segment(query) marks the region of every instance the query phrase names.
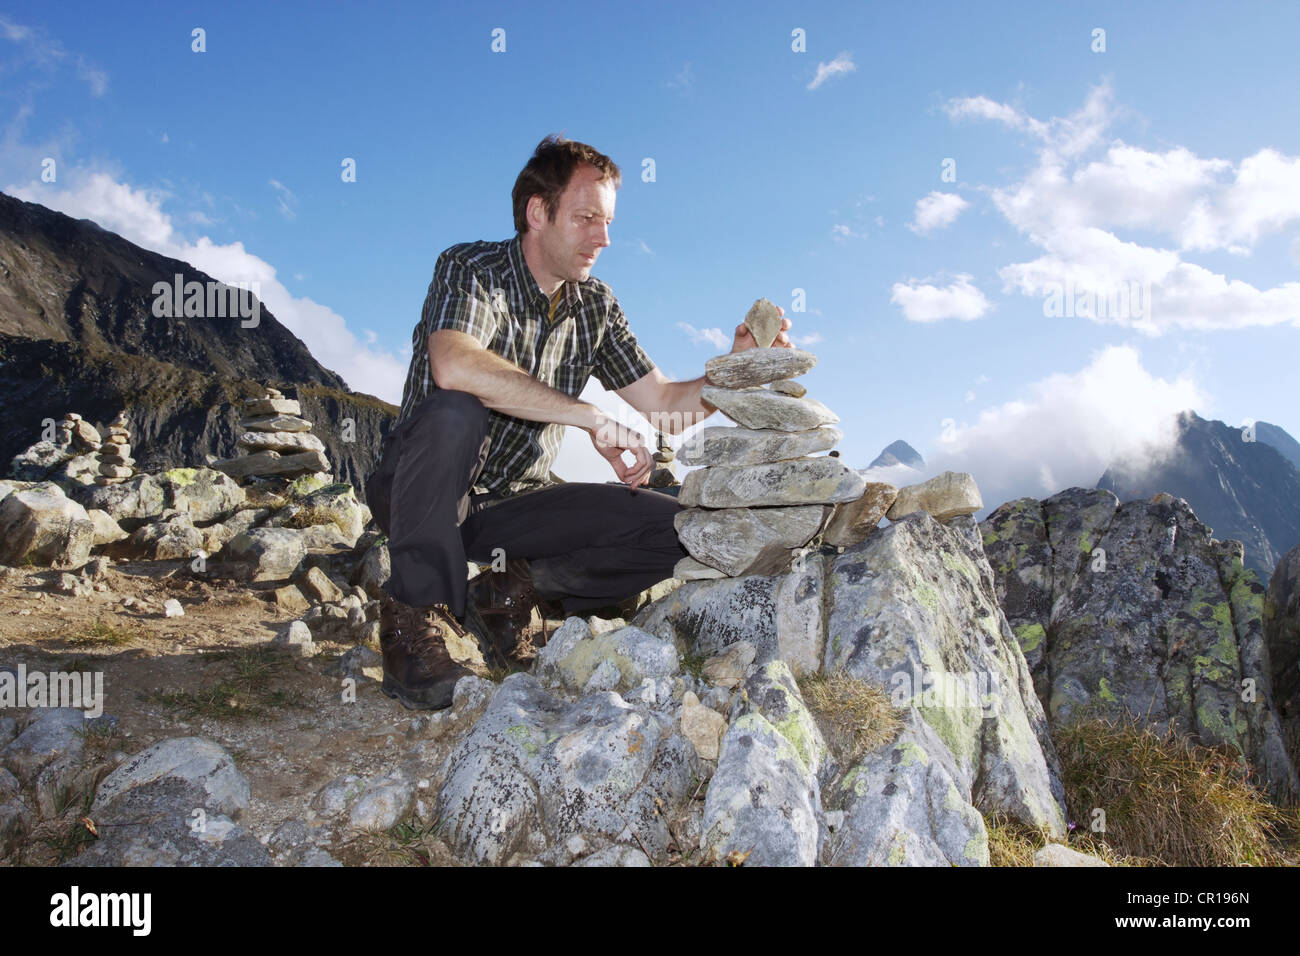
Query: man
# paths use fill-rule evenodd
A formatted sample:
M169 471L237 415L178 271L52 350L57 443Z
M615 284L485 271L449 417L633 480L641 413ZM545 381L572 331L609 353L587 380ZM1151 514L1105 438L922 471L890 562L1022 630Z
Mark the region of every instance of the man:
M390 538L391 575L380 603L385 693L411 708L440 709L450 705L455 682L470 672L448 651L476 639L465 629L466 616L478 606L499 656L520 655L511 645L536 606L554 617L615 604L668 577L684 554L672 522L681 505L670 495L643 488L653 463L642 436L578 398L591 374L668 434L677 434L716 411L700 399L704 379L670 382L641 349L611 289L589 273L609 237L621 172L609 158L587 145L549 135L520 173L512 192L516 238L454 245L439 256L417 328L399 417L386 439L379 466L366 484L375 519ZM550 473L566 425L582 428L622 483L558 483ZM478 575L472 600L467 582L467 559L486 565L504 557L507 569ZM744 323L735 329L732 352L756 346ZM793 347L783 330L774 345Z

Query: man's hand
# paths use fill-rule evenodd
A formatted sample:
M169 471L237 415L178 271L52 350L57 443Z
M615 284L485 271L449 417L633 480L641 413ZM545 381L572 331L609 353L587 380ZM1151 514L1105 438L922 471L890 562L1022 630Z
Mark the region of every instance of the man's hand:
M732 353L734 353L757 347L757 343L747 326L743 322L735 328ZM777 306L778 312L783 318L781 329L772 343L772 347L782 347L793 348L794 346L784 331L791 327L791 320L784 317L783 307Z
M601 412L597 412L595 426L587 430L598 453L608 461L620 480L634 487L643 483L647 478L654 464L643 437L637 432L623 425ZM630 466L624 463L622 456L625 451L631 451L637 460Z

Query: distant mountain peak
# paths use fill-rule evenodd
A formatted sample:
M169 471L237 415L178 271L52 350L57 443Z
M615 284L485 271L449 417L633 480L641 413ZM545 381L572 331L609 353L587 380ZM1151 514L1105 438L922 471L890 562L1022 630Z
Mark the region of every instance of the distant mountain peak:
M905 441L899 439L886 446L878 456L867 466L868 468L887 467L902 465L918 469L924 467L924 460L920 454Z
M1113 492L1122 502L1151 497L1163 491L1187 501L1199 518L1212 528L1216 539L1241 541L1245 547L1245 563L1267 581L1280 557L1300 542L1300 472L1287 454L1288 449L1300 455L1300 446L1281 428L1257 422L1252 440L1246 429L1203 417L1188 409L1176 414L1177 434L1173 452L1157 461L1112 463L1095 486Z

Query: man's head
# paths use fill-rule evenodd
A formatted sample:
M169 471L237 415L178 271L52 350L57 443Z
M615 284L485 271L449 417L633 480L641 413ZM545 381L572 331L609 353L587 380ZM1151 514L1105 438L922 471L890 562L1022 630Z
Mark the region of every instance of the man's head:
M582 281L588 277L601 248L609 245L607 226L614 218L615 191L621 183L621 173L613 161L590 146L550 135L543 140L518 177L512 195L516 231L523 236L529 263L543 288L555 281Z

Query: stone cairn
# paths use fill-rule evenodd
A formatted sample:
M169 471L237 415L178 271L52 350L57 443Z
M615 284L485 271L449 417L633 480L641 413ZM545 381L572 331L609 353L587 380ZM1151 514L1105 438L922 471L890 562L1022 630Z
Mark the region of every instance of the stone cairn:
M684 507L674 521L680 540L690 555L677 563L673 577L683 580L784 573L815 537L827 544L853 543L874 528L894 500L895 488L885 484L869 485L861 475L844 465L837 454L813 455L832 448L842 437L837 416L823 404L806 396L806 387L792 380L815 367L816 357L806 350L772 346L783 322L775 305L764 299L757 301L744 319L759 347L709 359L701 397L739 425L701 428L675 455L683 465L702 466L686 474L677 498Z
M663 433L659 432L657 436L657 451L651 456L656 465L652 469L647 483L650 488L669 488L679 485L673 465L675 454Z
M299 401L285 398L279 390L268 386L262 398L244 401L242 432L237 442L239 457L211 462L210 466L238 480L256 476L293 478L312 473L330 473L330 466L323 453L325 447L322 441L311 433L312 422L302 418Z
M69 412L56 424L57 432L56 445L61 448L71 448L76 452L83 454L99 451L102 439L97 429L76 412Z
M134 460L131 456L132 449L126 413L122 410L107 428L108 435L102 442L97 452L98 464L98 473L94 479L96 484L107 485L123 482L135 475Z

